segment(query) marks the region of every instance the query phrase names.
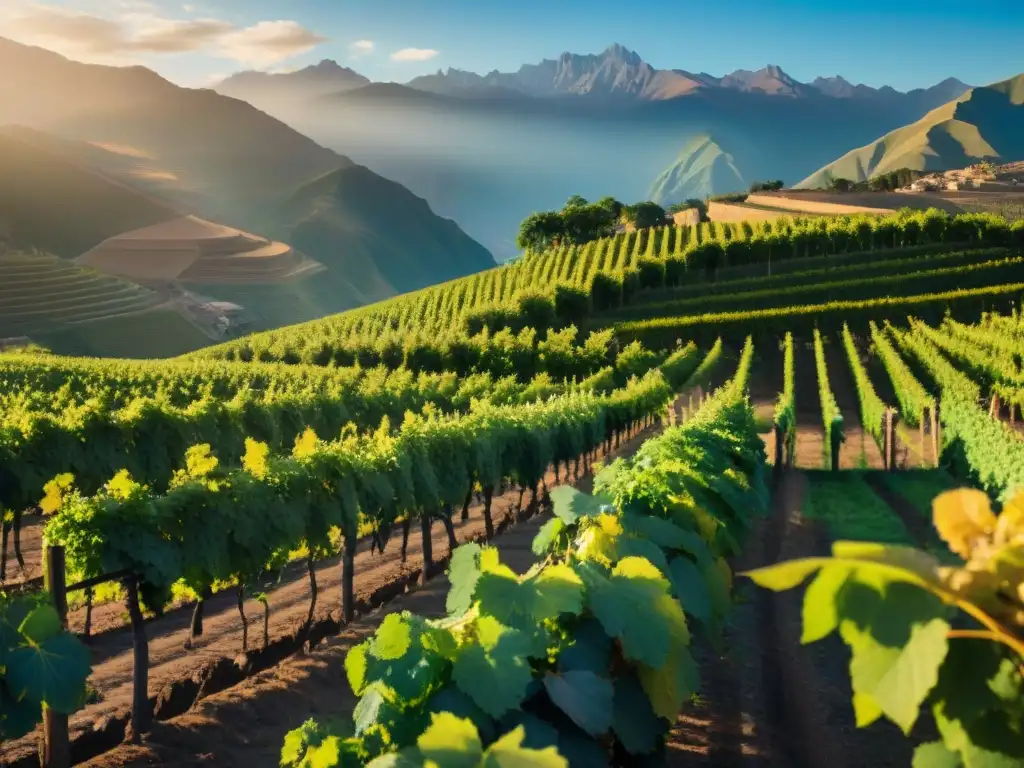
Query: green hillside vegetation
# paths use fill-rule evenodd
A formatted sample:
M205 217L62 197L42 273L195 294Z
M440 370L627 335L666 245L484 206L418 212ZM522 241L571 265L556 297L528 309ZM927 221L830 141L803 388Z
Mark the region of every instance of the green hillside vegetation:
M851 323L895 319L915 310L930 318L952 308L970 318L983 309L1004 307L1019 299L1024 286L1020 260L1001 247L1024 247L1024 226L983 214L949 215L935 210L880 216L865 215L723 225L712 222L694 227L667 227L624 233L578 246L565 246L526 256L514 264L308 324L245 337L196 353L202 358L283 360L340 364L357 359L402 362L444 359L468 339L479 345L502 330L536 333L540 340L548 329L572 326L581 331L612 327L623 342L639 339L652 348L672 347L678 338L710 343L717 334L731 339L774 332L784 323L800 323L801 328L851 313Z
M698 136L688 142L674 163L663 171L654 181L648 193L650 199L663 205L690 198L704 199L718 192L747 188L748 183L737 165L734 157L726 151L710 136Z
M76 258L109 237L134 229L174 219L180 215L172 206L92 170L78 165L26 140L23 133L0 129L0 243L5 242L12 248L36 248L67 258Z
M863 182L880 175L903 169L918 171L938 171L964 167L985 159L1007 162L1024 158L1024 74L1003 82L972 89L959 98L932 111L916 122L891 132L872 143L854 150L816 172L799 184L798 188L825 188L831 178Z

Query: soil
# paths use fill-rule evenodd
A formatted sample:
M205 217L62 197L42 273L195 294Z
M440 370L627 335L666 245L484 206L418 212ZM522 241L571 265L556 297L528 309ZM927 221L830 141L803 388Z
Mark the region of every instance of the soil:
M16 556L13 529L9 533L6 550L7 554L6 577L2 582L4 587L41 585L42 573L42 563L41 559L43 523L40 515L23 515L21 522L20 547L25 566L23 570L19 565Z

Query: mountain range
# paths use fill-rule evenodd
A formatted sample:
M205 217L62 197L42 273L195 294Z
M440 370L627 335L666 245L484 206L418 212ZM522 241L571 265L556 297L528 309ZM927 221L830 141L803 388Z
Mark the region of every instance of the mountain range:
M451 68L415 78L406 83L408 87L441 95L470 98L491 97L531 97L540 98L560 96L623 97L651 101L667 100L715 89L760 93L797 98L902 99L919 102L925 106L937 106L963 93L969 86L951 77L931 87L902 93L888 86L877 88L849 82L840 76L817 78L808 84L797 81L775 64L754 71L740 69L721 77L677 69L658 69L643 60L638 53L616 43L598 54L577 54L565 52L556 59L546 59L536 64L525 64L515 72L502 73L496 70L483 75ZM229 77L215 87L219 92L245 99L267 98L275 93L285 92L291 98L338 93L369 85L369 79L329 59L289 74L270 74L248 70Z
M938 171L960 168L985 160L1002 163L1024 159L1024 74L1002 82L972 89L924 115L921 119L886 134L875 141L848 152L802 181L800 187L813 188L826 186L829 177L865 181L874 176L904 168L922 171Z
M297 322L494 266L492 255L453 223L433 213L425 200L247 103L207 89L184 89L141 67L114 67L77 63L50 51L0 39L0 127L6 124L9 148L14 140L31 143L31 154L6 153L0 196L0 232L8 232L8 246L49 249L67 257L77 256L112 234L153 223L154 208L199 216L277 240L302 239L307 256L327 266L304 286L266 286L246 292L212 285L210 296L241 303L264 324ZM320 76L333 84L338 75L331 67ZM314 229L321 234L314 239L304 234ZM291 78L284 90L295 88Z
M516 255L515 234L519 221L535 210L559 208L573 193L595 198L610 194L628 202L652 198L662 204L744 189L755 179L781 179L791 184L859 145L916 120L967 91L968 85L951 78L930 87L906 92L854 84L836 75L802 83L776 65L719 76L679 69L658 69L619 44L594 55L568 53L508 72L475 73L451 69L399 83L364 82L365 78L330 61L285 75L238 74L214 88L246 101L427 199L435 211L454 220L501 259Z

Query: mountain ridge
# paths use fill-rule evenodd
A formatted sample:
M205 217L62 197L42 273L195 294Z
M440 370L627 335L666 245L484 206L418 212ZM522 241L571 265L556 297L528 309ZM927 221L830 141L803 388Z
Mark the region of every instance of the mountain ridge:
M930 111L917 121L888 132L874 141L850 151L816 171L798 184L800 188L826 187L830 177L862 182L878 175L904 168L921 171L943 171L966 166L982 160L1006 162L1024 159L1024 74L1000 82L973 89Z

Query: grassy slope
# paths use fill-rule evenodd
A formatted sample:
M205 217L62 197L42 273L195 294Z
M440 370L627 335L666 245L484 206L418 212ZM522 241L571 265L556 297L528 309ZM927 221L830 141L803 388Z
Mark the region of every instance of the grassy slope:
M996 158L1008 161L1024 157L1024 74L990 86L973 89L958 99L931 111L918 121L891 132L872 143L851 151L813 174L799 184L800 188L824 187L826 173L832 173L835 177L863 181L879 174L905 167L923 171L944 170L967 166L986 158Z

